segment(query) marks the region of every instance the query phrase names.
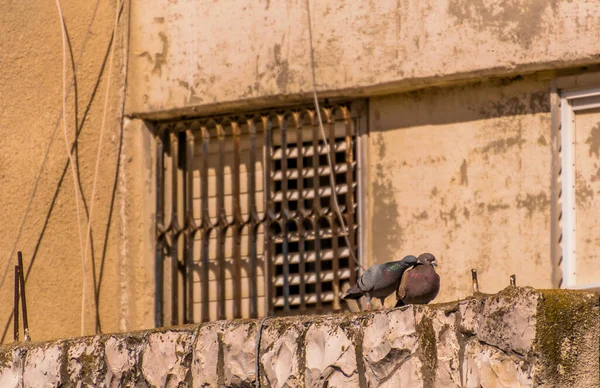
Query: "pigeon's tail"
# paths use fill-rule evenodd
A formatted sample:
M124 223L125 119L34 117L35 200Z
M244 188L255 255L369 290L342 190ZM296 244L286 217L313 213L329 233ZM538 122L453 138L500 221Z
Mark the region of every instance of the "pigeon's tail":
M358 288L356 284L355 285L348 289L346 293L342 298L345 299L351 299L356 300L361 298L364 294L364 292Z

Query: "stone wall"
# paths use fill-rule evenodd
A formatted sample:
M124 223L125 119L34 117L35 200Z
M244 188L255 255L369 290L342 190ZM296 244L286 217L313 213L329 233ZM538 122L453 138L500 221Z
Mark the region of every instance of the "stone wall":
M366 313L266 319L263 323L260 346L260 379L262 387L352 387L450 387L567 386L590 387L599 385L599 295L591 293L571 291L537 291L530 288L505 289L496 295L479 295L466 300L441 305L415 306ZM255 385L255 344L261 321L255 320L217 322L133 333L78 338L45 343L21 344L0 348L0 387L17 386L21 381L25 387L85 384L97 386L166 386L247 387Z

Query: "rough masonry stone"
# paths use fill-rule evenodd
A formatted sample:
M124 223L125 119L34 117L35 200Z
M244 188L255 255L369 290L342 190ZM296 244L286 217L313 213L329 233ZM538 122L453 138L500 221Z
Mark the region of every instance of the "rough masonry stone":
M0 348L0 387L101 386L118 387L254 387L259 377L261 387L504 387L550 387L559 386L596 387L600 385L600 306L598 293L560 290L538 291L528 288L510 288L494 295L477 294L466 300L440 305L412 306L361 313L271 318L263 320L258 355L255 348L261 320L220 321L203 324L138 332L69 339L45 343L20 343Z

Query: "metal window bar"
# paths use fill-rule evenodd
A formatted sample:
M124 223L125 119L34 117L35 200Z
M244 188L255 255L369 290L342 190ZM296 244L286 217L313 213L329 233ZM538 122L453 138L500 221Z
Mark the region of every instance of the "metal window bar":
M355 281L358 267L352 258L351 250L359 257L356 244L358 231L356 142L358 117L352 115L350 102L321 108L334 167L335 189L331 188L329 180L330 169L326 156L327 149L320 136L316 112L309 106L234 115L156 123L157 152L156 243L156 277L155 324L160 328L166 321L173 325L218 319L330 312L347 308L340 300L342 283ZM345 224L343 228L333 208L332 194L337 196ZM349 247L344 237L348 233Z

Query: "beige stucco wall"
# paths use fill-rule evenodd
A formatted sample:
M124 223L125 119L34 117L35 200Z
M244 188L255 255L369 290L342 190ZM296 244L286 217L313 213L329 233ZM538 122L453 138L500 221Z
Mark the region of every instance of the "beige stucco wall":
M67 160L61 115L62 103L62 44L60 22L55 2L1 2L0 7L0 109L0 184L2 188L0 214L0 276L7 274L0 291L0 334L4 333L3 342L12 341L12 323L9 319L13 302L13 265L16 261L16 254L7 262L49 143L53 138L48 158L16 248L23 251L25 264L29 271L26 283L29 321L32 338L38 340L80 335L82 271L73 179ZM149 326L151 310L135 315L131 296L143 280L144 268L126 256L138 248L139 223L131 223L139 206L137 194L131 190L131 173L140 162L134 151L141 149L140 130L123 133L120 122L122 108L128 7L124 9L120 19L112 68L108 68L108 50L115 17L116 1L63 1L62 6L73 52L77 76L77 101L72 90L67 101L67 122L70 141L73 141L76 121L82 126L77 156L80 178L86 206L90 207L95 164L105 96L108 71L113 71L101 160L93 212L93 254L88 254L86 299L85 334L95 333L92 262L100 292L99 314L103 333ZM85 237L86 217L82 206L82 233ZM71 66L68 64L68 84L72 79ZM141 276L135 276L135 265L139 265ZM139 301L149 304L140 292Z
M516 273L518 284L551 289L550 230L551 151L550 144L550 79L527 78L515 81L482 83L373 98L370 103L370 136L368 182L368 220L367 233L372 261L379 262L428 251L438 256L443 284L438 301L454 300L471 293L471 268L478 269L481 292L495 292L509 284L509 276Z
M599 8L594 1L541 0L504 3L455 0L344 2L311 1L317 80L320 96L374 96L370 106L369 177L367 231L370 262L388 260L391 256L427 249L439 255L444 286L440 299L453 299L469 291L469 268L478 267L483 291L493 291L508 283L508 274L517 273L519 285L549 286L549 186L550 172L548 80L530 78L510 84L478 84L399 95L380 95L489 77L598 64ZM153 140L143 122L135 119L120 121L124 97L126 115L153 118L261 107L309 99L310 83L308 28L303 0L217 3L156 0L130 0L124 8L117 37L107 123L94 212L94 258L97 278L102 274L99 310L103 333L153 326ZM35 340L78 335L82 278L73 182L62 137L61 106L62 51L59 19L54 3L1 3L0 102L1 111L0 170L1 200L0 227L0 276L4 271L47 146L56 129L49 157L17 247L31 268L27 283L30 325ZM103 71L117 1L95 3L65 0L63 7L77 69L77 117L83 122L78 155L82 188L89 207L108 69ZM9 265L6 279L0 290L0 306L12 306L12 269ZM95 332L90 270L85 333ZM11 341L10 307L0 309L0 328ZM75 126L74 99L69 97L67 118L71 137Z
M314 1L310 1L318 89L324 95L371 94L488 75L510 74L595 63L599 61L600 9L595 1L543 0L521 0L506 2L481 0L371 1ZM193 7L186 1L148 0L132 2L130 82L137 86L129 89L127 113L157 116L157 110L191 114L217 109L227 110L252 105L269 104L306 98L311 90L309 43L305 0L273 1L242 1L200 2Z

